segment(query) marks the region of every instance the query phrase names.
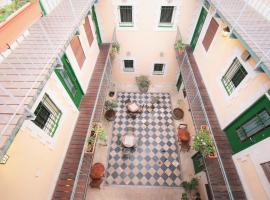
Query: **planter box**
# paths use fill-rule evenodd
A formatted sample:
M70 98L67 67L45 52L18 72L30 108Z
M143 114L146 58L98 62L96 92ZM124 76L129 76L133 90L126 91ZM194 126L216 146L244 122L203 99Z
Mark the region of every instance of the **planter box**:
M91 137L93 133L94 135L94 142L92 147L89 146L89 144L87 144L87 149L86 147L85 153L92 154L93 156L94 153L97 141L98 135L96 132L91 132Z

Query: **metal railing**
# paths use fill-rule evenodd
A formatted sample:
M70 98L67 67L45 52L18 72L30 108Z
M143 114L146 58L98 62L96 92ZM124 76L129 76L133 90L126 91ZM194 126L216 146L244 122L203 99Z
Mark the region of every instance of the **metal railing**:
M111 48L111 44L109 50L106 60L105 65L102 76L98 91L96 100L95 101L93 112L92 112L88 128L87 135L85 139L83 150L83 152L81 155L78 168L77 171L73 187L71 197L70 199L74 199L76 192L76 190L81 171L85 153L85 149L87 148L87 141L90 136L93 122L97 122L101 120L101 116L102 110L104 104L108 89L110 86L111 82L111 78L110 78L112 67L109 53Z
M191 111L192 118L195 128L196 132L200 129L201 125L207 125L211 134L210 134L213 139L218 161L221 171L230 199L234 199L230 186L220 155L217 145L213 136L213 131L204 105L198 85L192 68L186 51L184 53L183 59L181 63L179 63L180 67L180 70L182 74L183 80L184 85L187 93L187 97ZM210 182L210 186L213 196L214 196L213 190L211 184L211 179L208 175L207 171L207 175Z

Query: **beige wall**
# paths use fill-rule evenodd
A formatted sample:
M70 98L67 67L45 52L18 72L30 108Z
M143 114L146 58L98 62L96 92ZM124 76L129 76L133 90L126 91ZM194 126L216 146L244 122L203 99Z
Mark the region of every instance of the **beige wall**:
M263 200L270 199L270 184L266 177L260 164L266 162L270 162L270 156L267 152L269 151L270 141L270 137L232 156L237 169L247 196L249 200L258 199Z
M194 51L194 55L212 102L222 128L226 127L231 122L269 89L270 85L270 79L266 74L255 70L256 62L252 59L245 63L241 58L241 55L245 49L241 44L239 40L225 37L222 36L222 28L225 26L218 20L220 24L219 28L212 42L208 52L206 52L202 44L203 39L213 14L209 13L207 17L196 47ZM248 73L248 74L238 87L233 92L229 97L221 81L222 77L226 72L236 56L241 59L240 61Z
M40 200L51 199L60 170L74 129L79 112L68 94L61 83L57 76L53 73L38 98L32 109L33 112L44 95L44 93L47 93L55 104L62 112L62 116L58 127L53 138L49 137L42 130L29 120L24 122L15 139L7 153L10 157L5 165L0 165L0 192L1 196L0 199L11 200L23 199L22 200L36 199ZM80 38L86 57L85 63L81 69L79 67L70 46L67 48L66 53L77 77L85 93L91 77L99 51L99 47L95 38L90 48L89 46L83 26L83 21L80 27ZM92 20L89 20L93 31L94 31Z
M194 0L190 1L173 1L169 4L164 0L157 0L144 1L140 0L136 1L125 1L115 0L110 3L104 0L100 0L97 6L97 14L100 26L102 38L103 41L108 42L112 41L114 27L116 31L116 38L120 45L120 51L113 62L113 71L112 73L113 81L117 83L119 87L126 90L133 87L135 83L135 77L139 75L148 75L152 82L151 89L155 90L159 88L170 87L175 86L179 72L178 64L175 58L174 45L176 37L177 24L184 31L183 38L187 41L189 38L187 34L192 28L192 21L186 19L192 16L191 12L192 8L197 6L198 1ZM133 5L134 27L132 28L122 28L118 26L118 16L117 7L120 5ZM158 28L158 24L160 13L160 9L161 5L173 5L177 7L174 17L174 24L172 28ZM135 72L123 72L123 59L133 59L135 62ZM164 75L153 75L153 69L154 63L165 63L165 71ZM188 6L188 10L184 8Z

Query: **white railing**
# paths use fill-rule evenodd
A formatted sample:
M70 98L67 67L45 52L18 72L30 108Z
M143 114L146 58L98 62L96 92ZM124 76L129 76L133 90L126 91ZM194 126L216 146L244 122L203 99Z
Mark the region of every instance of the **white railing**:
M112 67L110 57L109 51L110 53L111 45L106 59L105 66L102 76L98 91L96 100L95 101L94 108L92 112L88 128L87 135L85 139L83 150L82 154L81 155L77 171L73 187L71 197L70 199L73 200L75 196L78 182L80 175L81 170L84 158L85 152L86 147L87 149L87 141L90 136L91 132L92 125L94 121L94 118L96 122L97 121L99 120L94 117L99 116L97 117L101 116L95 112L100 112L100 108L98 111L97 108L101 106L103 107L105 99L107 94L107 90L104 88L109 88L110 81L111 67ZM89 168L91 167L90 165Z
M192 68L186 51L185 51L183 59L181 63L179 63L180 65L180 70L182 74L183 80L184 85L187 93L187 97L191 111L191 113L194 124L196 131L198 131L199 130L201 125L207 125L209 128L210 132L213 133L213 131L205 108L197 82L195 78L194 73ZM219 150L215 141L215 139L212 134L211 135L213 139L217 155L217 157L220 168L228 193L230 199L234 199L230 186L225 170L223 164L222 160L220 156ZM210 182L210 186L213 196L214 196L213 190L211 184L211 179L208 175L207 171L207 175ZM199 115L203 116L203 118L198 118Z

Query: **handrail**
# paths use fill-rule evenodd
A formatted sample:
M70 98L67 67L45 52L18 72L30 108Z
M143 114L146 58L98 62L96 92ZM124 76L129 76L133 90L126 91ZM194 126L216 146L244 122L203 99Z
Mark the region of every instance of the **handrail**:
M184 56L183 60L187 58L188 63L190 70L190 72L189 72L196 89L196 95L199 99L200 105L202 109L204 117L211 133L211 137L213 138L214 144L216 151L219 164L221 170L225 183L230 199L234 200L234 199L230 186L225 170L222 162L218 148L214 137L213 136L213 131L209 121L209 119L207 115L206 110L204 106L200 91L196 80L194 74L194 72L191 66L186 50L184 52ZM180 70L181 69L183 68L184 60L180 66ZM212 188L211 186L212 194L213 192ZM193 118L194 123L196 124L194 120ZM211 178L208 175L209 179ZM190 105L190 107L192 107L191 104ZM188 102L190 103L190 101ZM194 98L195 100L195 97ZM211 180L210 181L211 183Z
M92 124L95 114L95 113L97 106L99 98L100 93L102 88L102 83L104 79L109 60L110 60L110 54L109 54L111 47L111 43L110 45L107 57L106 56L105 66L103 70L102 76L99 87L93 110L91 114L91 116L88 128L87 133L84 144L83 149L83 151L81 155L77 171L74 183L72 190L71 196L70 199L73 200L75 196L77 186L81 170L85 153L85 150L87 146L87 139L89 138L91 131Z

